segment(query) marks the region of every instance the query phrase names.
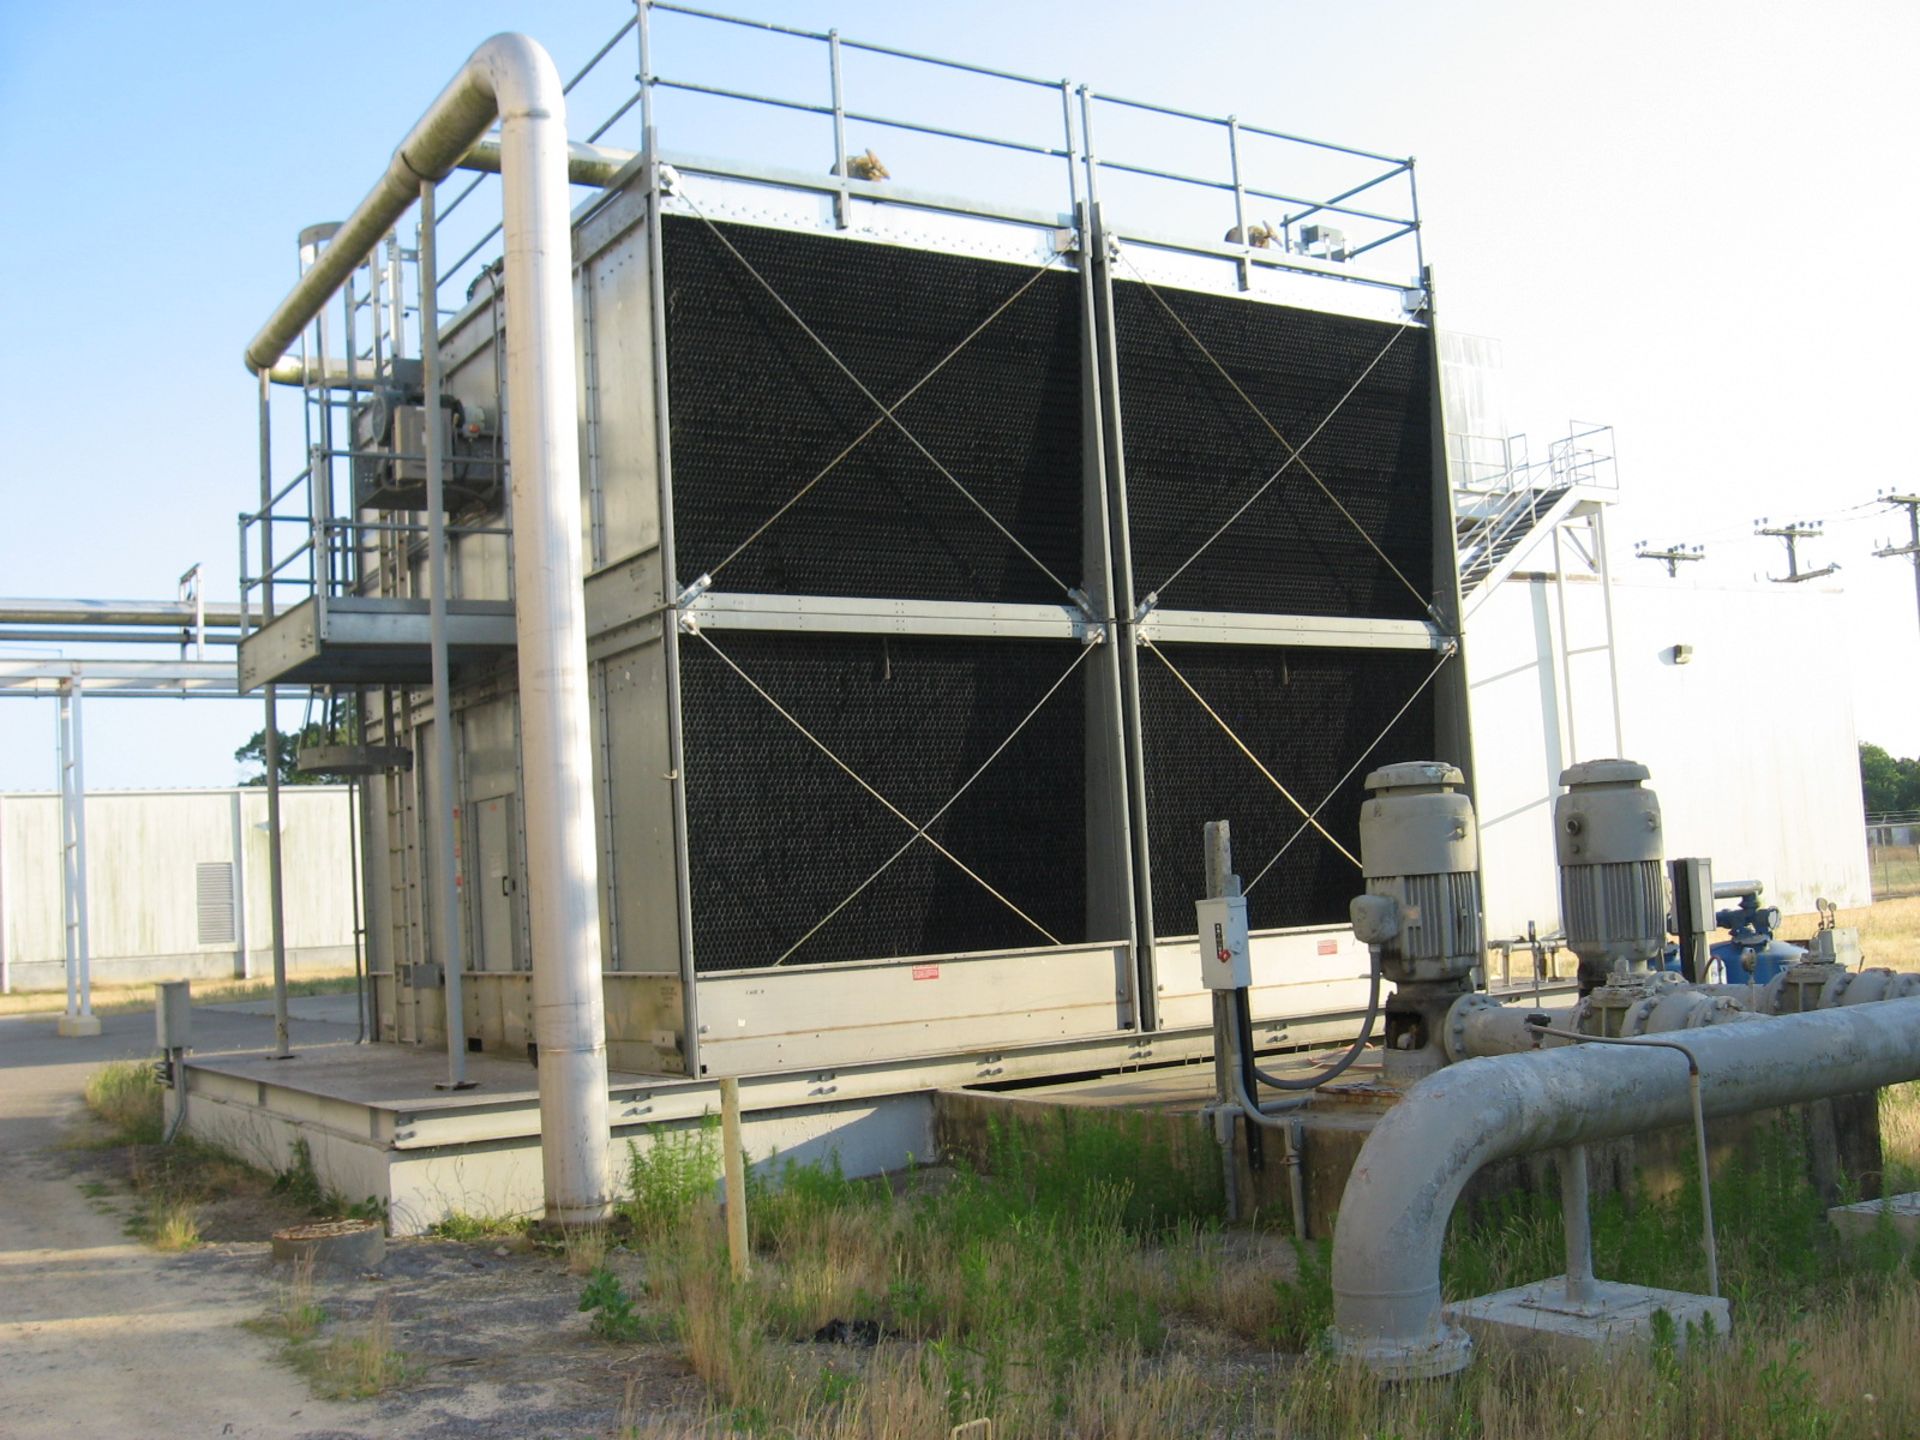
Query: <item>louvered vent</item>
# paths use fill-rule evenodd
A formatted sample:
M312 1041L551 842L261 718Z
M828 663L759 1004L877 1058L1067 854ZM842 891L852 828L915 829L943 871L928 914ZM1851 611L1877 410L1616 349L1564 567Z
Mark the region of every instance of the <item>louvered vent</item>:
M236 940L233 865L229 862L204 862L196 865L197 942L202 945L232 944Z

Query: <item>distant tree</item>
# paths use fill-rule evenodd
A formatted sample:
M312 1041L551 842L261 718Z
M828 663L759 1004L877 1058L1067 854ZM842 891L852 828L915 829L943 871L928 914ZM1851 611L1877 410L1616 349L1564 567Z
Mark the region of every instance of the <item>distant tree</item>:
M332 738L325 724L314 722L306 725L298 732L280 732L278 742L280 781L281 785L305 785L329 783L330 777L324 774L299 772L295 767L300 746L326 744ZM234 752L234 759L244 764L257 767L257 773L249 776L243 783L249 786L264 786L266 782L265 752L266 732L264 728L255 733Z
M1869 814L1920 810L1920 759L1894 757L1882 747L1869 743L1861 743L1859 747L1864 807Z

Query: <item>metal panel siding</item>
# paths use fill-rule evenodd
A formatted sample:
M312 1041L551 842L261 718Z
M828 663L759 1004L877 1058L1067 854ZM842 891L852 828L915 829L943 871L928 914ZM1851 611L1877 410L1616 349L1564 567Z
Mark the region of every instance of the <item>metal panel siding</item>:
M1163 647L1166 655L1280 781L1311 811L1332 791L1319 822L1356 855L1364 776L1372 766L1396 759L1426 757L1433 744L1435 714L1431 688L1424 692L1349 779L1341 780L1432 668L1430 652L1304 650L1205 644ZM1158 660L1145 654L1139 659L1155 928L1160 937L1192 934L1195 899L1204 893L1202 829L1208 819L1231 821L1236 867L1249 883L1302 822L1302 817L1247 760ZM1359 870L1310 829L1249 895L1250 923L1260 929L1344 922L1350 898L1364 889Z
M1138 598L1165 586L1162 602L1180 609L1421 619L1433 588L1433 436L1430 344L1424 331L1363 320L1238 299L1162 289L1158 294L1259 407L1421 595L1416 599L1296 462L1170 586L1166 580L1288 460L1288 452L1144 285L1114 285L1132 560ZM1343 397L1391 340L1392 347L1343 404Z
M665 221L676 564L683 582L713 569L879 416L874 406L698 220L670 217ZM896 411L899 420L987 509L1068 585L1082 580L1082 429L1081 298L1078 278L1064 271L1043 276ZM1063 592L1013 546L897 428L884 423L726 568L719 587L728 591L1058 603ZM1031 267L729 224L724 235L875 396L893 405L1033 275Z
M704 972L770 964L883 863L913 831L862 790L699 642L682 647L695 964ZM917 825L933 815L1000 744L1075 658L1076 643L751 634L725 633L715 642L749 675ZM1064 943L1085 940L1084 682L1077 675L1053 695L1021 734L929 832ZM1047 940L922 840L792 956L792 964L1032 947Z

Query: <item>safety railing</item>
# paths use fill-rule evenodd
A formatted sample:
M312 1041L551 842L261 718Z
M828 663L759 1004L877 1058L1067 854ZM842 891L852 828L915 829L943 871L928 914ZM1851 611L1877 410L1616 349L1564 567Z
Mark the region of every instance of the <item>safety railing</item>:
M1229 258L1247 280L1259 266L1396 288L1417 284L1424 267L1413 161L1247 122L1099 92L1075 83L665 0L635 0L633 11L565 84L571 101L601 115L582 138L642 150L658 135L661 153L685 173L765 181L830 197L833 224L848 227L859 201L988 215L1072 216L1083 198L1101 198L1111 230L1137 243ZM457 236L442 229L439 295L456 297L485 265L501 231L497 223L473 231L462 214ZM779 82L757 86L734 75L755 69L748 56L704 74L714 31L799 46L763 68ZM695 133L730 139L755 162L684 155L674 140ZM439 210L442 228L491 177L483 173L461 186ZM880 132L886 145L922 145L890 167L858 131ZM986 127L943 119L942 111L991 112L1007 123ZM1205 149L1204 165L1160 160ZM716 107L668 115L676 103ZM787 122L754 129L757 113ZM632 82L608 88L630 62ZM819 122L815 131L789 123L797 117ZM880 67L856 77L850 66Z

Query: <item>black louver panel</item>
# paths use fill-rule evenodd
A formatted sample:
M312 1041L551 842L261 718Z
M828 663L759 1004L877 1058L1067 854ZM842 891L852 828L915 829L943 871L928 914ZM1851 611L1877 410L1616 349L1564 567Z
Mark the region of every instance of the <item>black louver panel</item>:
M1163 288L1159 294L1287 439L1424 598L1432 597L1432 454L1429 334L1408 329L1312 442L1305 442L1396 332L1390 324ZM1157 590L1287 459L1286 450L1142 284L1114 286L1130 531L1136 595ZM1265 613L1422 618L1426 609L1296 464L1159 597L1167 608Z
M664 221L676 563L683 582L711 570L879 416L875 408L699 219L672 217ZM1068 585L1081 585L1081 313L1078 281L1067 272L1045 275L895 412L904 426L1013 534ZM724 591L1012 602L1058 602L1063 592L1007 540L899 430L885 423L716 578ZM724 235L875 396L891 406L1034 274L1030 267L742 225L726 225Z
M913 831L832 764L700 640L681 649L689 848L696 967L703 972L769 965L879 866ZM936 812L1006 737L1075 658L1075 643L719 632L714 643L857 772L918 824ZM1084 683L1076 674L929 833L1064 943L1085 940ZM1048 940L922 840L786 962L792 964L1045 946Z
M1437 657L1426 651L1284 649L1261 646L1163 646L1167 657L1271 771L1310 810L1317 805L1431 671ZM1192 935L1195 900L1204 893L1203 825L1214 818L1230 821L1236 871L1249 883L1301 823L1301 816L1247 760L1152 653L1139 658L1155 935ZM1267 928L1343 922L1350 899L1364 889L1359 870L1310 829L1249 894L1250 925ZM1364 775L1393 761L1434 758L1434 692L1430 686L1319 814L1319 821L1356 856Z

